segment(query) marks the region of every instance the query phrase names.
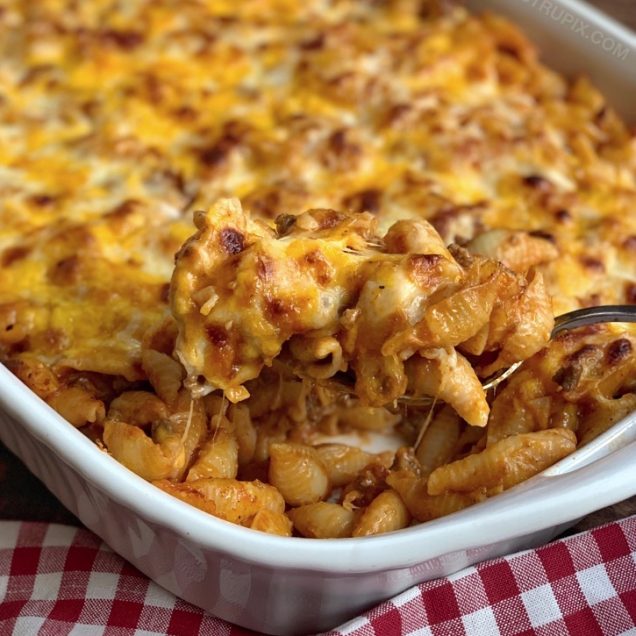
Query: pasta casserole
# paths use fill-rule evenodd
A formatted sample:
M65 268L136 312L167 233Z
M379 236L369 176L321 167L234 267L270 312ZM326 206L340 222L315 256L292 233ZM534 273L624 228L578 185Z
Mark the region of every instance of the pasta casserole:
M585 78L566 79L542 65L535 49L518 28L496 14L473 15L458 3L438 0L186 0L91 0L9 0L0 10L0 360L100 449L158 488L222 519L261 531L321 538L361 536L396 530L467 507L533 476L594 438L636 407L635 333L624 324L574 330L548 342L554 316L583 306L636 302L636 142L632 131ZM525 364L495 392L482 389L483 379L521 359ZM393 439L382 452L365 451L365 439Z

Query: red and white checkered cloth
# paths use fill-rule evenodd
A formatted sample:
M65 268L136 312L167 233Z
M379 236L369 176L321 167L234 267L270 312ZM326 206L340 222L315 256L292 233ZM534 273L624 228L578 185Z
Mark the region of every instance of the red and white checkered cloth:
M538 548L480 564L445 579L420 584L335 630L329 636L465 635L601 635L636 634L636 516ZM253 633L211 616L178 599L150 581L114 553L90 532L73 527L40 523L0 522L0 634L149 636L157 634L242 636Z

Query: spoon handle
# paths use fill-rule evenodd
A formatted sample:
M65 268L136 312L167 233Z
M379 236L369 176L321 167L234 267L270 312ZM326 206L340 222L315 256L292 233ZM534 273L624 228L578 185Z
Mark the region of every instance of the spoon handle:
M555 318L555 326L550 337L553 338L562 331L599 323L624 322L636 322L636 305L608 305L604 306L589 307L577 310L563 314Z

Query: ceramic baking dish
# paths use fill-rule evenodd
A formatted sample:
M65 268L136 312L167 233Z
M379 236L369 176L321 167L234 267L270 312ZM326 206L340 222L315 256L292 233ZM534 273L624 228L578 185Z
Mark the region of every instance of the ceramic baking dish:
M636 494L636 414L628 417L605 434L539 476L495 498L445 518L395 533L368 538L331 541L278 537L252 531L209 516L156 489L106 455L0 365L0 438L38 476L61 502L116 551L151 578L184 599L236 624L273 634L294 634L329 629L380 601L421 581L446 575L484 559L541 544L583 515ZM495 0L470 3L477 9L492 8L519 21L544 49L546 60L565 71L586 70L629 120L636 121L636 103L628 98L636 92L636 37L589 7L574 1L519 0L513 3ZM571 21L582 20L589 39L572 28ZM546 12L546 6L563 8L563 14Z

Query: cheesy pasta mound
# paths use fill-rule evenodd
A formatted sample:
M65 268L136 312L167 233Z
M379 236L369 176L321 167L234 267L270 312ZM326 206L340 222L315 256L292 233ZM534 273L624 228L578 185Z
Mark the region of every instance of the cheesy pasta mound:
M349 390L366 404L385 407L406 394L409 384L414 398L426 394L446 400L470 425L486 426L488 417L487 397L474 368L484 368L484 376L538 352L547 342L554 324L551 305L541 274L534 272L527 278L494 261L453 246L448 249L435 229L425 220L398 221L381 237L377 235L375 218L369 213L345 213L321 209L276 219L277 231L244 215L238 200L225 200L194 218L199 230L177 254L171 290L173 312L179 328L175 352L188 374L186 385L195 397L220 389L232 403L250 397L244 382L258 378L263 368L277 362L302 377L319 382L352 371L356 382ZM473 367L461 353L473 355Z
M636 146L632 132L585 78L566 79L540 64L535 48L514 25L494 14L475 15L448 0L133 0L7 0L0 9L0 360L49 404L122 464L160 488L216 516L260 531L324 538L378 534L453 512L529 478L602 432L635 407L634 332L621 324L578 330L545 344L553 315L589 305L636 302ZM372 453L342 441L340 433L388 433L401 439L401 449ZM482 393L477 379L526 357L527 362L496 395ZM227 259L204 245L223 228L222 214L233 215L233 224L222 240ZM393 406L401 392L436 397L434 406ZM282 274L262 263L290 263L299 248L307 266ZM329 384L348 372L357 383L351 396Z

